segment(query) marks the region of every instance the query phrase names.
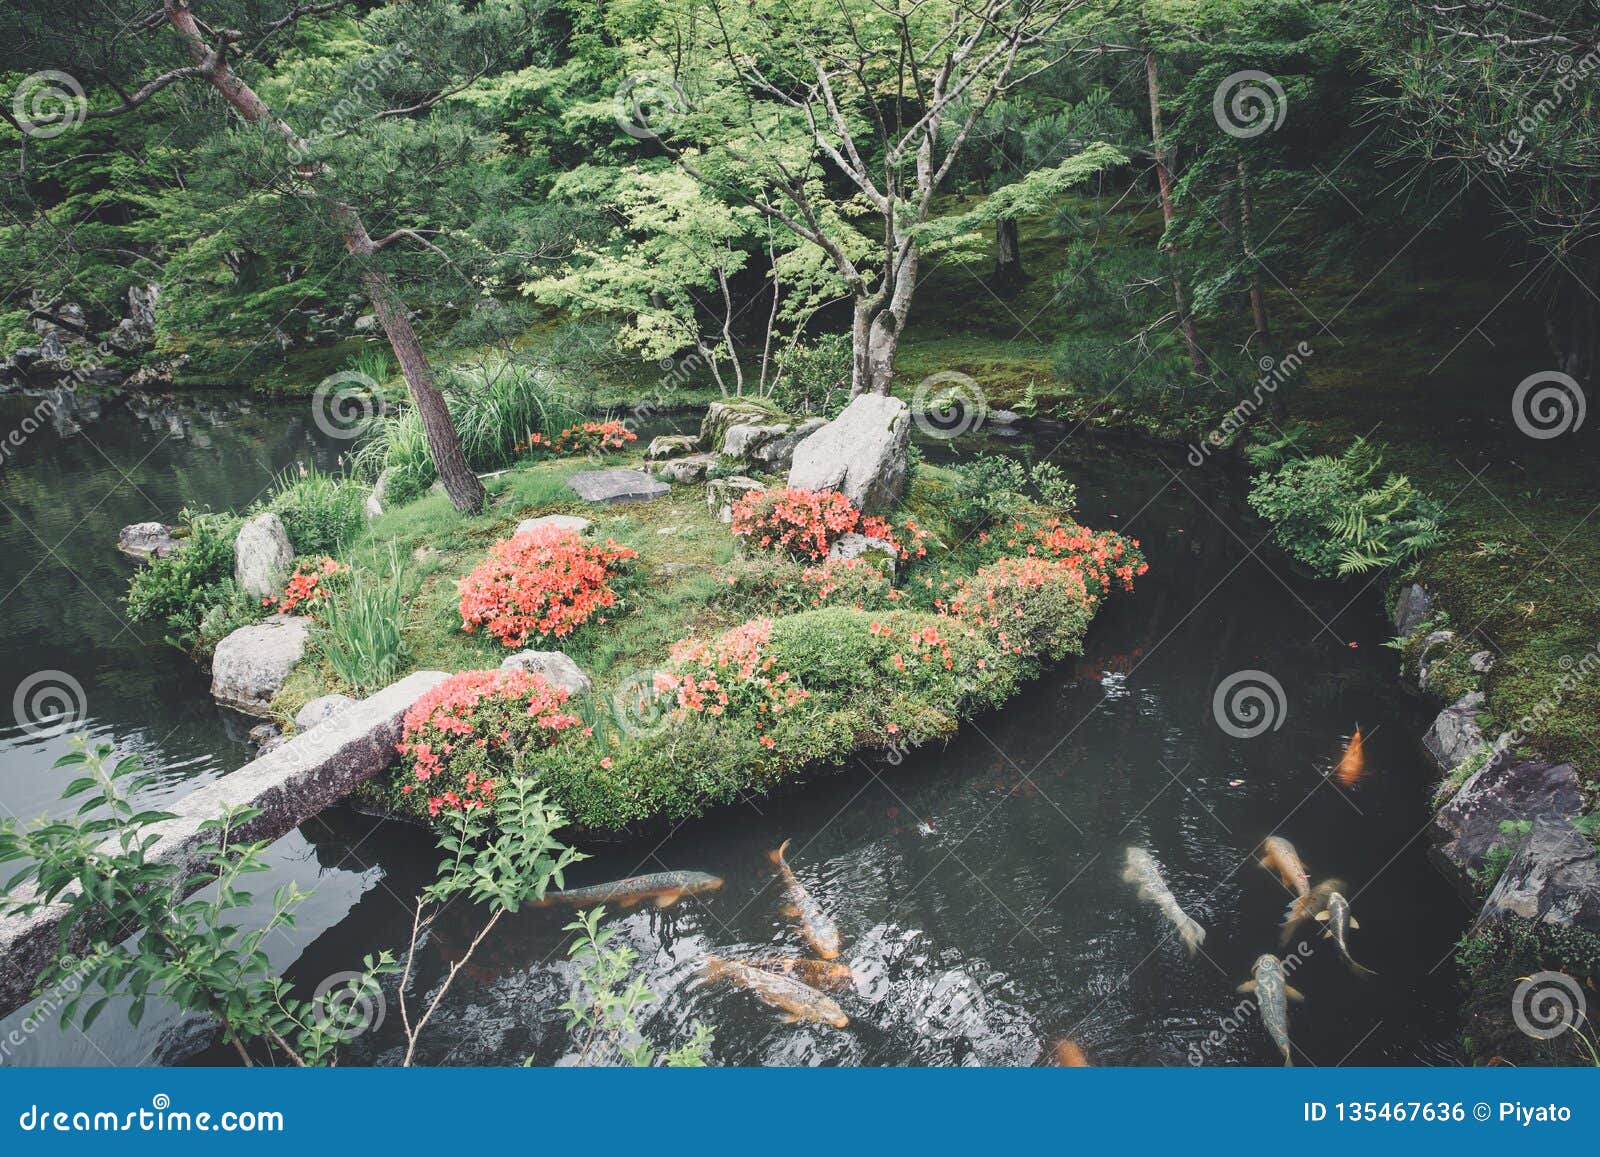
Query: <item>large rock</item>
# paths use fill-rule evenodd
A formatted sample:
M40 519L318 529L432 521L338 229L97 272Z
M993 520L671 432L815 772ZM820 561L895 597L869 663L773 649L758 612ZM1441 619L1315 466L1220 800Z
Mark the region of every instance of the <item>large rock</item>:
M795 449L787 484L793 488L840 491L865 513L885 512L899 500L906 482L911 421L907 405L897 398L865 393L853 400L836 419L803 440Z
M119 532L117 548L121 553L141 561L148 561L152 558L167 558L180 543L173 535L173 527L154 521L132 524L125 527Z
M1535 821L1527 837L1502 874L1483 907L1478 923L1492 923L1515 917L1549 925L1578 927L1593 933L1600 933L1600 853L1591 841L1564 819L1541 818Z
M297 616L276 614L260 623L236 629L219 643L213 656L211 694L217 702L249 715L266 716L272 699L281 688L289 673L304 655L308 633L307 619Z
M577 516L556 514L521 520L516 526L514 534L521 534L549 527L570 530L577 534L584 534L592 525L591 520Z
M247 842L276 840L394 763L404 712L423 694L448 677L445 673L427 671L414 673L339 713L336 717L173 802L164 800L162 806L173 817L150 828L157 840L144 851L147 862L178 866L178 878L198 878L216 838L215 829L205 825L234 809L259 809L257 814L232 830L233 839ZM0 1016L27 1002L43 965L62 951L62 920L68 909L62 904L47 904L24 916L14 915L0 919ZM71 927L65 950L79 953L101 928L92 914ZM23 889L9 898L22 903L32 896Z
M795 450L801 442L827 424L826 418L810 418L788 432L763 443L753 450L750 455L751 463L773 474L786 474L791 468Z
M1424 692L1433 691L1431 676L1434 665L1449 654L1448 644L1455 640L1456 634L1451 630L1440 630L1430 633L1425 639L1417 660L1417 686Z
M725 431L720 452L723 456L743 461L752 461L756 451L766 444L791 432L792 428L787 422L767 425L755 424L731 424Z
M670 486L640 471L624 468L612 468L600 470L579 472L568 478L567 484L583 500L593 503L616 504L650 501L670 494Z
M841 535L830 547L827 558L831 561L847 561L861 559L872 565L892 579L895 573L898 552L894 544L886 540L855 533Z
M327 721L354 704L356 700L341 694L329 694L311 700L304 704L294 717L294 721L297 733L306 731Z
M1423 739L1424 749L1441 773L1448 774L1485 741L1476 718L1485 701L1482 691L1472 691L1439 713Z
M772 422L775 416L771 410L753 403L742 401L714 402L708 408L703 418L698 442L701 449L711 452L720 452L723 448L725 435L729 428L736 425L763 425Z
M1518 760L1514 752L1502 752L1468 780L1435 816L1431 826L1438 857L1462 886L1470 888L1473 876L1481 869L1491 848L1505 841L1500 826L1505 821L1556 819L1565 822L1579 815L1584 804L1573 766L1536 761Z
M722 523L731 523L733 505L748 493L765 490L765 485L752 478L736 475L710 480L706 486L706 491L708 510Z
M646 449L644 457L646 461L660 461L693 453L700 448L700 438L696 435L659 435L654 438Z
M565 688L572 696L587 695L592 689L592 680L565 652L526 650L509 656L500 665L502 669L525 671L542 676L548 683Z
M660 464L656 471L658 477L674 483L689 484L704 481L708 473L720 461L716 455L708 454L696 454L675 459Z
M1434 610L1434 600L1420 584L1412 583L1403 588L1399 596L1394 610L1393 619L1397 631L1400 636L1409 635L1430 618Z
M258 515L243 524L235 541L235 581L244 592L257 598L264 598L278 593L287 580L293 558L293 551L284 525L276 514L268 512Z

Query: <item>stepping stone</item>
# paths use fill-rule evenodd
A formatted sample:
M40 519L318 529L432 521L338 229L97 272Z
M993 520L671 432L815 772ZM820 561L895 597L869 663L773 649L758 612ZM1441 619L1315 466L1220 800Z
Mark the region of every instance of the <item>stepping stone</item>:
M553 527L570 530L580 535L585 533L592 524L590 520L577 516L557 514L521 520L517 525L513 533L518 535L546 527Z
M670 494L670 486L640 471L626 468L611 468L602 470L578 472L568 479L567 484L581 499L592 503L619 504L650 501Z

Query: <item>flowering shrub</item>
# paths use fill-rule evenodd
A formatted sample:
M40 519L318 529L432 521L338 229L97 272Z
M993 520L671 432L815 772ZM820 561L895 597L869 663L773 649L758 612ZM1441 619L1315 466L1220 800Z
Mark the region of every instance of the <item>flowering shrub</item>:
M1081 574L1088 594L1097 601L1114 589L1132 590L1133 579L1149 570L1136 539L1131 539L1112 531L1093 531L1075 523L1055 518L1036 523L1018 518L993 533L986 532L979 535L980 544L986 548L981 553L992 561L1009 556L1035 556L1057 562Z
M296 613L309 616L314 608L328 597L332 576L347 572L348 568L331 557L323 556L314 560L301 560L286 584L281 598L264 597L261 604L283 614Z
M1003 558L959 583L954 597L941 609L968 629L991 637L1003 653L1020 656L1045 656L1057 660L1078 647L1089 621L1096 600L1089 594L1082 571L1061 561L1031 555Z
M637 440L637 436L620 420L610 420L603 422L586 422L564 429L552 439L546 439L542 433L534 433L525 445L529 451L536 451L547 449L559 456L593 455L622 449L629 443Z
M790 671L778 669L774 658L765 651L773 628L771 619L754 619L707 642L693 639L678 642L671 650L672 671L657 676L657 690L673 695L678 715L699 714L716 717L729 713L773 717L803 702L808 695ZM762 736L763 746L772 747L771 736ZM765 719L755 725L764 731Z
M496 783L536 753L548 749L572 733L589 734L581 719L564 708L570 693L549 683L540 675L519 670L481 670L455 674L418 699L404 716L401 742L396 746L404 761L400 794L410 810L421 810L412 797L426 799L427 813L435 817L442 809L475 810L493 801Z
M617 596L608 583L619 562L637 557L635 552L608 539L603 545L586 542L572 529L543 527L496 542L484 562L457 583L463 630L472 633L481 626L508 648L520 647L532 638L565 637L598 612L616 605Z
M784 552L800 558L824 559L833 543L845 534L856 533L895 542L889 522L881 518L862 515L845 496L835 491L815 491L798 488L751 491L733 505L732 528L734 534L760 549Z

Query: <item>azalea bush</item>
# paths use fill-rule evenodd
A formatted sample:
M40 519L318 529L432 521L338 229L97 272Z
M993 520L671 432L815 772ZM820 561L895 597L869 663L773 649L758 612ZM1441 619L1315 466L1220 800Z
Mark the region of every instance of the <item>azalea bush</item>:
M312 616L317 609L325 603L334 587L336 576L348 574L348 568L331 557L323 556L319 558L299 560L280 597L266 596L261 601L263 606L277 613Z
M978 536L980 558L991 564L1007 557L1037 557L1056 562L1082 576L1087 593L1097 601L1113 590L1131 591L1134 578L1149 570L1138 541L1112 531L1097 531L1058 518L1016 517L990 532L981 532Z
M726 587L717 602L731 607L768 609L775 613L790 613L827 605L853 606L859 609L888 609L905 598L878 565L868 559L832 559L813 564L781 556L762 556L734 566L724 577Z
M947 614L992 639L1002 653L1060 659L1077 650L1092 614L1096 599L1088 593L1083 572L1064 563L1036 556L1005 557L961 583L946 607Z
M497 786L513 775L536 775L538 754L558 743L589 732L581 719L568 708L569 693L534 672L496 669L456 673L419 698L405 714L398 751L403 758L397 796L389 801L407 813L437 816L444 810L477 810L493 803ZM599 758L598 750L591 744L586 747Z
M482 628L508 648L522 647L531 639L564 638L602 611L616 606L618 598L610 583L620 564L637 557L635 552L608 539L604 544L588 542L572 530L547 525L494 543L487 558L457 585L462 626L469 634Z
M749 546L815 560L825 559L831 546L843 535L854 533L894 542L892 529L886 519L864 515L843 495L835 491L816 491L799 488L784 488L749 492L732 507L732 532Z
M547 450L557 456L598 455L623 449L630 443L637 440L637 436L620 420L609 420L601 422L590 421L567 427L550 439L537 432L528 439L527 448L535 452Z

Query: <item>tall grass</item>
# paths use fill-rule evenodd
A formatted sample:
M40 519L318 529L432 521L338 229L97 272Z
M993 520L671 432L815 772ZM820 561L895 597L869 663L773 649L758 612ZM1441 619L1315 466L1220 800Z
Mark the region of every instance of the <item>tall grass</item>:
M548 373L520 363L503 359L447 370L440 383L469 464L476 470L494 470L509 465L534 432L550 436L581 420L582 414L569 395ZM402 504L422 494L438 477L419 414L412 407L390 414L374 424L372 434L349 458L353 471L373 480L387 468L386 499L390 505Z
M357 694L367 695L391 683L400 670L410 650L402 636L413 594L398 542L390 541L381 574L362 567L352 567L348 583L328 595L311 634L314 642L338 677Z
M263 504L264 509L278 515L283 522L293 548L297 554L315 555L335 554L355 536L363 524L364 487L351 477L326 473L315 466L286 469L274 482L272 492Z

